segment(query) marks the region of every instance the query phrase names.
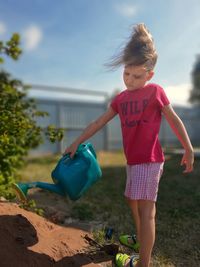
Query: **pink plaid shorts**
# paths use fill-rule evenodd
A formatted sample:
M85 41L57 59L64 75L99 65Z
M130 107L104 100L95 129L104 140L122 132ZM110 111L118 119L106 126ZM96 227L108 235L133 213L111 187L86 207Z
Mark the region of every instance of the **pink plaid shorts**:
M127 165L127 178L125 191L124 195L128 198L134 200L140 200L138 199L155 201L157 200L157 196L159 183L163 170L163 168L164 162L154 162L152 163L145 163L134 165Z

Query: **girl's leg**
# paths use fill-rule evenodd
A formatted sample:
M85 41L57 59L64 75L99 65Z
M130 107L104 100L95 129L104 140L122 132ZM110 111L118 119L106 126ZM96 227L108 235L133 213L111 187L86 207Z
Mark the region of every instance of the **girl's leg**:
M140 221L138 209L138 201L136 200L132 200L128 198L126 198L127 201L129 206L131 209L132 214L136 229L136 233L137 241L140 242Z
M140 232L139 237L140 235L140 240L139 263L135 266L142 267L149 267L150 263L151 255L153 247L155 240L155 219L156 209L155 202L146 200L138 200L138 208L140 224L139 230Z
M155 202L147 200L129 200L127 199L131 209L134 219L140 244L139 257L139 261L136 265L136 267L149 267L150 265L151 254L155 240L155 219L156 209ZM129 267L130 265L129 260L127 260L125 264L125 267Z

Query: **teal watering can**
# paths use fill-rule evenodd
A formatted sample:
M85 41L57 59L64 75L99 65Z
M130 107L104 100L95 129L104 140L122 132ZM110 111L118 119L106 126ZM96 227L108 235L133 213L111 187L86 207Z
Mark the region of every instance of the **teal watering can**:
M71 159L69 154L63 156L58 162L55 168L51 174L54 184L51 184L42 182L20 183L15 183L12 185L15 192L17 196L21 201L25 202L28 190L35 187L45 189L58 194L62 196L68 196L72 200L76 200L80 198L102 175L100 167L96 158L96 154L91 143L81 144L78 148L73 159Z

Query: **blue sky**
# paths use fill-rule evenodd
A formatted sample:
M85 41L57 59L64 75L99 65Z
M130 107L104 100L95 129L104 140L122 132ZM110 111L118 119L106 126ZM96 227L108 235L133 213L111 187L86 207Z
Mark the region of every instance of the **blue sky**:
M153 81L164 87L172 103L185 104L191 87L191 71L197 54L200 54L200 4L199 0L140 0L136 1L124 0L61 0L57 1L43 0L30 1L26 0L0 0L0 40L7 40L13 32L21 33L23 54L18 62L7 60L3 67L7 69L15 77L20 79L25 83L78 88L106 91L110 93L117 89L124 90L121 68L113 72L107 70L104 65L111 57L119 51L130 35L133 24L141 22L145 23L153 35L159 56Z

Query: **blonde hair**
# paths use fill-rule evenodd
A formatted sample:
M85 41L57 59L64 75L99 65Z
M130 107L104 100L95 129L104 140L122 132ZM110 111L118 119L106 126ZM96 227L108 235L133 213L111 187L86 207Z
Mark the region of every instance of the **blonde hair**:
M151 34L147 28L144 23L141 23L134 26L133 32L128 42L120 53L120 54L116 56L111 59L110 63L106 64L108 67L115 68L120 66L123 65L127 66L128 65L136 65L134 66L144 65L147 70L153 70L156 64L157 60L157 53L154 44L153 38Z

